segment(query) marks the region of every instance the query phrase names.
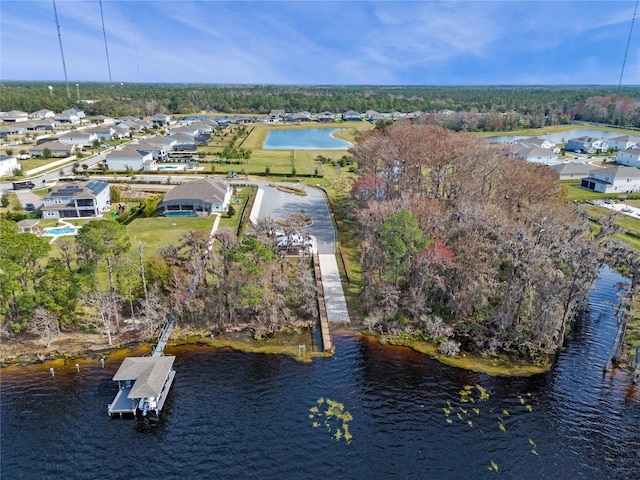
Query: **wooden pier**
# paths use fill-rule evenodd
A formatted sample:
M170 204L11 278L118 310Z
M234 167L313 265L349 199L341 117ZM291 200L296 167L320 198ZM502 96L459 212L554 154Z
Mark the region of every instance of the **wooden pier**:
M325 353L333 353L333 347L330 335L329 326L326 309L326 306L322 281L322 276L320 266L319 257L317 253L313 253L313 258L314 270L317 292L317 299L319 315L319 324L323 348L322 348Z
M169 339L174 324L179 315L180 308L176 308L167 316L166 321L159 334L157 344L151 356L141 357L126 357L112 379L118 383L118 392L112 403L108 405L108 415L113 416L146 416L150 414L158 415L163 407L173 382L176 373L173 367L175 356L164 356L164 349ZM187 290L187 294L184 301L193 296L204 270L202 267L194 276ZM203 265L206 264L213 247L214 234L219 223L220 215L218 215L213 226L207 248L203 260Z

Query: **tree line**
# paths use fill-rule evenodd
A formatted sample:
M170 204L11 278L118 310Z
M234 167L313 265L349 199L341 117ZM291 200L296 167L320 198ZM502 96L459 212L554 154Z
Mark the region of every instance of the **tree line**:
M564 191L552 169L516 159L502 146L488 144L466 133L456 133L433 125L395 126L369 132L352 150L360 174L352 189L353 215L360 228L360 259L363 277L361 300L369 329L387 334L407 333L436 342L443 353L454 355L461 350L494 355L505 353L535 358L555 351L562 345L568 324L583 306L600 261L598 246L590 237L587 222L566 199Z
M106 342L111 345L113 335L126 329L135 339L148 339L160 328L169 312L177 312L183 324L209 330L250 329L257 338L291 327L307 325L317 314L315 282L309 257L304 255L292 261L269 234L276 228L264 220L255 235L239 239L229 229L216 232L216 246L211 255L205 255L209 242L209 231L188 231L176 243L163 245L156 254L146 255L144 244L131 242L124 225L110 219L90 221L81 228L74 239L57 239L54 254L48 238L29 233L19 233L16 222L0 219L0 335L7 336L30 332L43 338L48 346L60 330L74 330L79 327L106 335ZM196 295L190 298L186 293L196 272L202 272ZM305 222L292 217L285 228L289 233L301 230Z
M307 111L314 113L329 111L340 113L351 110L362 113L368 110L383 112L399 111L406 113L416 111L431 114L444 110L477 115L489 115L493 118L482 123L477 129L489 131L552 125L578 120L608 123L621 126L640 127L640 89L636 86L617 87L609 86L490 86L483 87L403 86L264 86L141 84L118 84L86 83L79 87L80 97L94 102L80 104L88 115L129 116L149 116L157 113L187 114L204 110L231 113L265 114L274 109L282 109L288 112ZM0 94L0 102L4 111L15 110L30 112L45 108L58 112L78 105L77 98L67 96L64 84L52 83L54 95L49 94L48 84L41 82L4 82ZM457 117L456 129L474 131L475 125L464 125L463 118ZM511 115L512 121L498 121L506 114Z

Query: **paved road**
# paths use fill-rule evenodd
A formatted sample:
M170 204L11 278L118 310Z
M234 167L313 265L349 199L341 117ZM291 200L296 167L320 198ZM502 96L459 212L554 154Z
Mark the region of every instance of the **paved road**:
M306 197L280 191L266 183L258 183L258 187L262 189L264 193L259 212L260 218L285 219L290 213L298 213L302 211L312 219L312 224L304 229L317 239L318 254L335 254L335 236L325 194L320 189L297 184L292 184L297 188L304 188L307 193Z

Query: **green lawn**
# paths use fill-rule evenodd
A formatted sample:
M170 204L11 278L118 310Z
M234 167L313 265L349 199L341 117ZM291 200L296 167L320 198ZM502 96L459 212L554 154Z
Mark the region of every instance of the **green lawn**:
M156 254L162 245L169 244L176 244L181 236L191 230L195 231L200 230L210 231L216 216L205 217L207 218L193 217L164 217L138 218L126 227L133 244L139 241L145 245L145 256L148 257Z

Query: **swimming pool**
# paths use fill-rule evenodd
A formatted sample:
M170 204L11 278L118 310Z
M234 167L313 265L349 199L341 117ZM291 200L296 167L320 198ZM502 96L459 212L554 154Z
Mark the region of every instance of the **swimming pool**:
M158 170L184 170L185 168L185 166L166 165L161 165L163 166L158 166Z
M299 129L277 130L270 131L264 144L262 149L269 150L346 150L352 147L352 143L339 139L332 134L340 129L334 128L312 128L310 129Z
M76 235L78 231L81 227L73 226L63 226L61 227L48 227L43 229L45 237L46 236L72 235Z

